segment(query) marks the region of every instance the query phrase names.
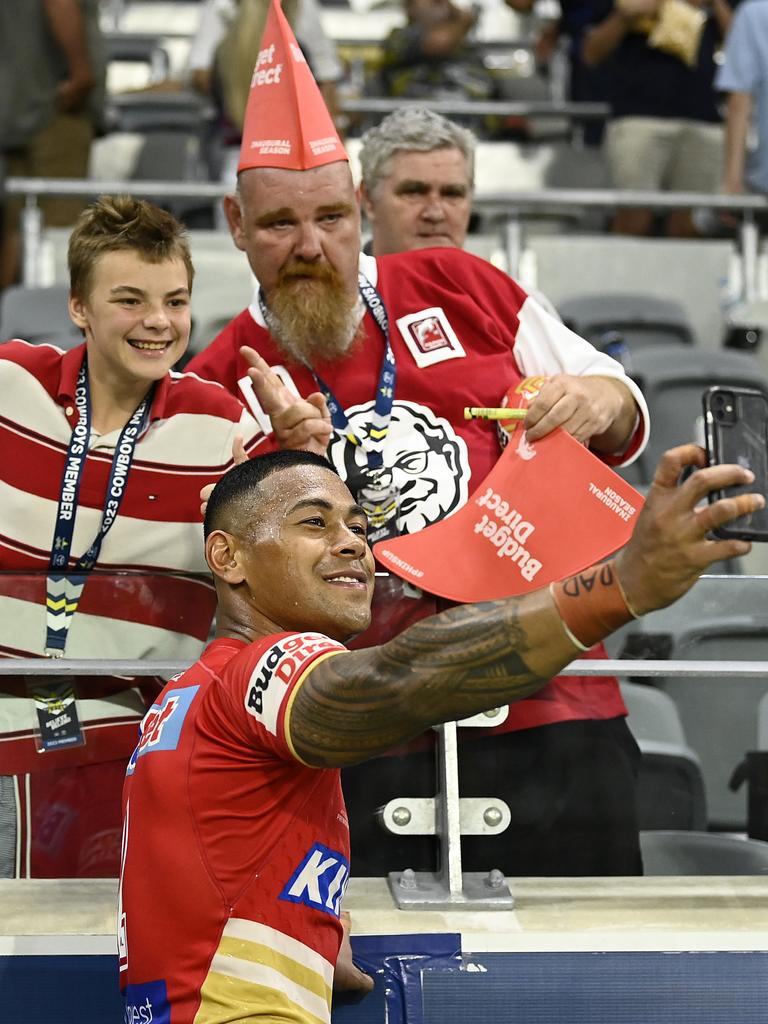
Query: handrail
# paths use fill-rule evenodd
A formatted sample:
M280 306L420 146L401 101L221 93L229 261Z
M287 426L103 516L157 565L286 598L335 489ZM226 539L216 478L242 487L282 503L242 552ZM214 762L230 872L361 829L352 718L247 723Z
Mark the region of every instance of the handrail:
M669 209L686 208L705 208L743 215L739 231L744 287L743 300L750 301L756 298L756 287L759 235L754 216L756 212L768 209L768 198L758 195L727 196L706 193L597 189L554 189L510 190L477 192L472 199L476 208L501 217L500 231L507 258L507 269L515 277L517 273L521 246L520 211L550 210L578 207L594 209L637 208ZM33 178L11 176L4 182L5 193L26 196L26 202L22 214L23 250L24 255L23 282L28 285L37 284L42 225L37 201L40 196L61 195L93 198L99 195L130 191L132 195L163 199L201 199L218 200L229 191L225 184L214 182L184 182Z
M724 195L707 193L602 189L544 189L477 191L473 198L474 204L488 211L498 208L500 213L523 208L531 210L580 206L593 209L624 207L653 208L657 209L706 207L715 210L738 213L768 210L768 198L761 195ZM224 184L217 182L150 181L43 178L11 176L5 180L4 191L8 194L36 198L42 196L73 196L92 197L129 191L134 195L170 199L219 199L231 190Z
M445 100L430 100L428 104L430 111L448 116L511 116L579 120L604 120L610 115L610 105L597 102L581 102L493 100L482 100L472 101L443 99ZM339 105L343 113L376 113L387 114L403 108L424 106L425 101L403 98L377 97L348 97L340 100Z
M719 661L685 660L580 659L565 667L557 674L570 677L591 676L647 677L674 676L679 677L768 678L768 661ZM90 676L94 675L127 676L170 676L185 671L193 662L181 660L82 659L0 658L0 676L17 675L49 675Z

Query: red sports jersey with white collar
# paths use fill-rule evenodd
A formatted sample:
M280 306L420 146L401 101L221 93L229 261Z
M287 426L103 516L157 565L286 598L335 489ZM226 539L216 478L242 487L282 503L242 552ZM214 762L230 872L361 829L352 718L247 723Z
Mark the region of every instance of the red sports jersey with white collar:
M290 1023L329 1021L333 972L341 936L339 909L349 872L348 828L338 771L313 769L301 763L291 745L288 726L291 703L310 666L345 651L344 646L320 633L273 634L250 644L234 639L213 640L195 665L167 685L143 721L141 740L128 766L123 801L124 826L118 921L121 984L126 1002L126 1020L170 1024L217 1024L241 1018Z

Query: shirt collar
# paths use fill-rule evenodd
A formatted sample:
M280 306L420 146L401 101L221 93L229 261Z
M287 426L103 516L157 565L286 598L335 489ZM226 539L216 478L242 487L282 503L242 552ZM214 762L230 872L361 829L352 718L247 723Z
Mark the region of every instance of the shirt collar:
M61 360L57 401L63 407L68 421L73 425L77 422L78 416L74 401L77 379L87 347L85 343L64 353ZM154 393L150 411L149 422L164 418L167 404L172 377L171 373L167 373L155 386Z

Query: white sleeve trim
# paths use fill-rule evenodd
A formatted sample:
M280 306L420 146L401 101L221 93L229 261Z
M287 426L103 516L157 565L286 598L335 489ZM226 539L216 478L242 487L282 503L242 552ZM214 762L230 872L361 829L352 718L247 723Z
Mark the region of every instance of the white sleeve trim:
M647 444L650 431L649 412L645 399L636 383L628 376L619 362L594 348L591 344L548 314L534 298L528 296L518 312L519 323L514 352L518 366L524 376L551 376L561 372L577 376L601 376L621 380L630 391L636 401L642 426L642 437L640 445L623 465L628 465L638 457Z

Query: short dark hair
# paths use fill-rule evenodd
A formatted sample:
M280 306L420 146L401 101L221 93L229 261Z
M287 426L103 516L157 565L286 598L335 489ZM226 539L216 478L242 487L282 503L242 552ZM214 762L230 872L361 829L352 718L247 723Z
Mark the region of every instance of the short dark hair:
M71 294L82 300L88 299L93 269L97 260L107 253L117 251L135 251L145 262L158 263L173 259L180 259L185 267L190 291L194 275L188 239L184 226L168 212L147 201L128 195L109 196L103 195L83 210L76 222L69 241L68 260Z
M327 458L307 451L279 450L252 458L234 467L223 475L216 484L207 504L204 525L204 535L206 539L212 531L219 529L228 529L233 514L244 497L253 495L265 479L277 471L303 465L311 465L326 469L338 475L336 469Z

